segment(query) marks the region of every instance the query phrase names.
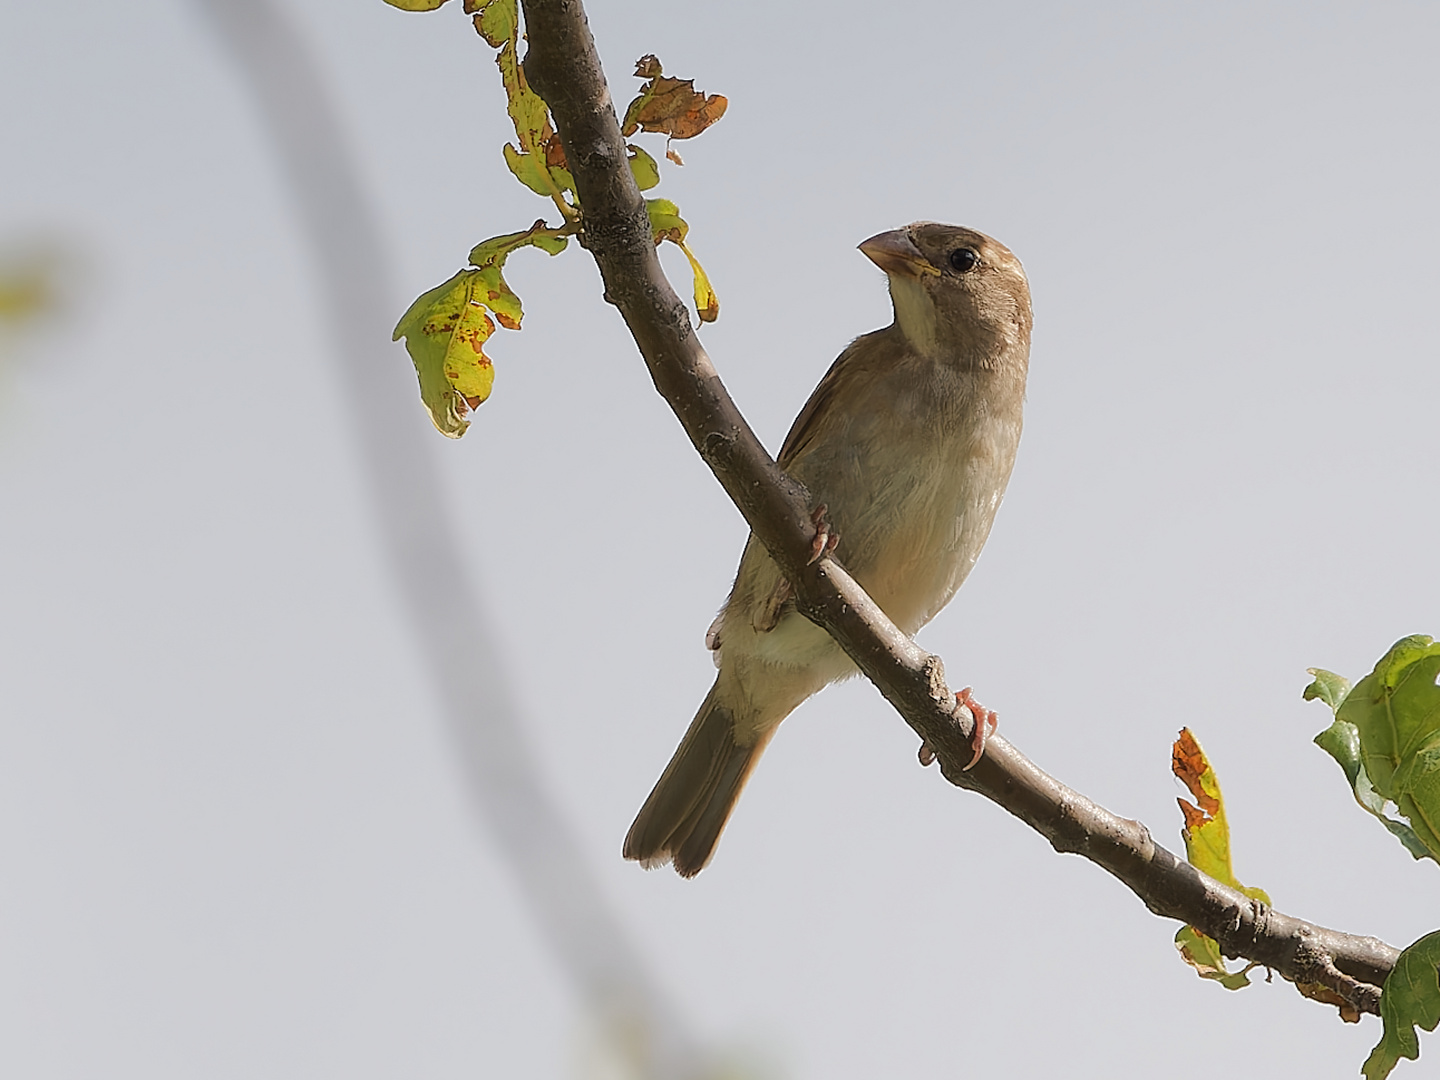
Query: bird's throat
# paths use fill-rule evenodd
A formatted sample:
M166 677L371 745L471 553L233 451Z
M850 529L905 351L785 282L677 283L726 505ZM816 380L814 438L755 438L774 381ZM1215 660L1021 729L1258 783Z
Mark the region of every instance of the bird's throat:
M895 313L895 321L909 345L917 352L925 356L933 356L938 348L938 332L936 308L921 278L889 275L889 286Z

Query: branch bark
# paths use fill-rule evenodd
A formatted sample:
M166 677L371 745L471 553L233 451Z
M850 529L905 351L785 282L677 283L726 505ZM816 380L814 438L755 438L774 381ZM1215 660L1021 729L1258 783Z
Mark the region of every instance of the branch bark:
M1143 824L1114 814L1047 774L1001 737L992 737L981 761L967 773L973 717L956 709L940 661L895 627L836 560L827 558L808 566L813 532L807 491L777 467L729 396L692 328L687 307L673 290L659 265L642 196L631 177L615 111L580 0L522 0L529 44L524 66L529 83L551 107L583 208L582 242L598 262L608 301L620 309L657 386L693 443L794 588L800 611L827 630L934 752L948 781L984 795L1037 830L1058 851L1083 855L1128 885L1153 913L1190 924L1216 940L1226 956L1257 962L1300 984L1324 984L1359 1011L1378 1013L1380 988L1400 951L1382 941L1324 928L1276 911L1204 874L1154 841Z

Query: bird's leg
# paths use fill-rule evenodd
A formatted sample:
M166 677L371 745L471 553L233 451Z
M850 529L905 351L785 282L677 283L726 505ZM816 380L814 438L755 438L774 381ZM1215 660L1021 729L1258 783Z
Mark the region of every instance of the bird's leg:
M993 733L998 726L998 716L995 711L987 709L974 700L969 686L956 694L956 711L963 707L970 712L974 723L970 741L974 755L962 771L968 771L974 767L982 757L988 735Z
M788 580L781 577L772 591L765 601L757 606L752 617L752 626L758 633L765 633L774 629L785 611L786 606L793 598L793 589Z
M982 757L987 737L994 732L998 725L998 716L996 712L987 709L974 700L971 694L972 688L968 687L956 694L956 711L963 707L971 713L974 726L971 737L973 756L963 771L969 771ZM922 742L917 755L922 767L927 767L936 760L936 753L927 740Z
M812 551L806 565L812 564L824 556L832 554L840 541L839 533L833 532L826 516L828 511L828 505L821 503L812 511L811 520L815 528L815 533L812 543Z

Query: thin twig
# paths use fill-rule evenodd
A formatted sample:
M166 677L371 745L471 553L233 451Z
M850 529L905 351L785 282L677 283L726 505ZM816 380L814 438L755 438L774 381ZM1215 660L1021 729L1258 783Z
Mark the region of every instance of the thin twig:
M969 712L956 713L941 662L896 628L835 560L826 558L807 566L814 531L807 492L777 467L734 404L692 329L688 311L660 269L644 204L629 170L617 119L580 0L522 0L529 43L524 65L528 82L548 103L563 141L583 212L581 239L598 263L608 301L620 310L660 391L702 456L795 589L799 610L826 629L935 753L949 782L983 794L1040 832L1056 850L1083 855L1121 880L1156 914L1186 922L1217 940L1226 956L1247 958L1300 982L1323 982L1362 1012L1378 1012L1378 990L1399 952L1376 938L1329 930L1280 913L1214 880L1153 841L1143 824L1119 817L1043 772L1003 738L991 738L984 758L969 772L963 771L971 755Z

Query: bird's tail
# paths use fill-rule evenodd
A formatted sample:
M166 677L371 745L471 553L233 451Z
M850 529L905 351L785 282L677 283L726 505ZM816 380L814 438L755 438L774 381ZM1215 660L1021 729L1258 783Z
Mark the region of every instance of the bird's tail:
M747 746L737 743L737 727L731 707L721 699L718 680L706 698L672 758L629 830L622 850L625 858L640 861L648 870L672 861L676 871L686 878L694 876L709 863L727 821L748 778L777 725L770 726Z

